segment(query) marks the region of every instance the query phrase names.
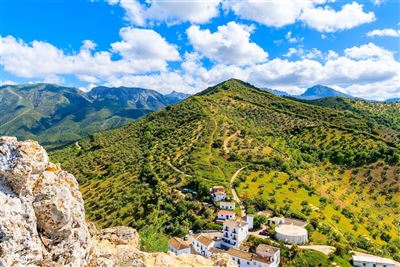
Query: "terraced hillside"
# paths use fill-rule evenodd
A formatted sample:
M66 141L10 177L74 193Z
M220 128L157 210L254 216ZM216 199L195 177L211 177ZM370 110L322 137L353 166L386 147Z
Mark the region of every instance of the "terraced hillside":
M400 167L398 132L395 128L392 135L378 135L388 126L373 123L351 110L345 111L301 102L276 96L237 80L232 79L207 89L199 94L123 127L94 134L79 141L79 146L73 145L51 153L53 161L60 161L65 169L76 175L81 185L89 219L101 227L123 224L140 229L146 250L163 248L152 246L152 240L166 240L168 235L181 235L192 229L219 228L212 222L215 217L215 210L201 203L208 200L208 188L213 185L221 184L229 188L232 175L240 168L247 167L240 173L236 183L240 198L245 202L248 213L270 208L276 215L281 214L310 220L311 242L366 250L400 259L399 185ZM194 190L197 194L189 194L184 188Z
M91 133L124 125L144 115L181 100L185 95L177 95L165 96L155 91L147 89L119 87L120 88L97 87L86 93L78 89L48 84L27 84L23 85L5 85L0 87L0 135L7 135L16 136L21 139L35 139L48 148L60 146L73 142Z

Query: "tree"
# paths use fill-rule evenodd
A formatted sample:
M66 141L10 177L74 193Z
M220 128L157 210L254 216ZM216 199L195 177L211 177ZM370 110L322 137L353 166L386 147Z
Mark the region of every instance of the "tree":
M253 223L253 227L256 229L262 228L260 227L267 222L267 217L263 215L257 215L255 217L254 215Z

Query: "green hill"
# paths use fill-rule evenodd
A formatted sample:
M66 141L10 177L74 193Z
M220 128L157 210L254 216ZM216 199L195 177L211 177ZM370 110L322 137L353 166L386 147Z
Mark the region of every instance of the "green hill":
M26 84L28 85L5 86L0 87L0 135L11 135L23 139L35 139L48 148L65 145L97 131L113 128L126 124L150 112L157 110L177 101L152 90L137 88L129 88L123 87L117 88L97 87L86 93L78 89L48 84Z
M213 222L216 210L202 203L208 200L208 188L213 185L224 185L228 190L232 176L239 168L246 167L239 175L236 184L240 198L245 202L248 213L269 208L275 214L307 219L310 223L310 239L312 243L338 245L367 250L374 253L399 258L400 245L399 234L399 186L400 158L399 143L394 135L378 135L388 126L373 123L356 112L319 106L279 97L237 80L232 79L210 88L181 102L120 128L96 133L79 141L79 146L72 145L51 154L53 161L60 161L65 169L76 175L80 183L89 219L101 227L125 224L139 229L147 249L163 249L151 247L153 239L165 240L168 235L181 235L192 229L219 228ZM189 194L184 188L194 190L197 194Z

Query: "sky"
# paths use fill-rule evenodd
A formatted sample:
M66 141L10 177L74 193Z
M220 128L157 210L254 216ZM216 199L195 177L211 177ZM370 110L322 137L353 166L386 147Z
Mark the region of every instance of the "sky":
M173 90L189 93L195 93L230 78L236 78L249 82L258 87L278 89L294 94L300 94L307 88L317 84L322 84L357 97L379 100L400 96L400 0L356 0L352 1L328 0L206 0L149 0L145 1L127 0L22 0L0 0L0 37L1 41L0 56L1 85L37 82L43 82L76 87L86 91L98 85L141 87L167 93Z

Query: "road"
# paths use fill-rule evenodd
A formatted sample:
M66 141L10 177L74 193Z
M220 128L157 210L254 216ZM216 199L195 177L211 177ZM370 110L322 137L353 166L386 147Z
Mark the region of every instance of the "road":
M243 167L239 169L233 174L233 175L230 182L231 186L231 190L233 197L233 198L238 204L240 208L241 212L241 217L247 216L246 215L246 211L244 206L240 200L235 189L234 184L235 180L242 170L247 167Z

